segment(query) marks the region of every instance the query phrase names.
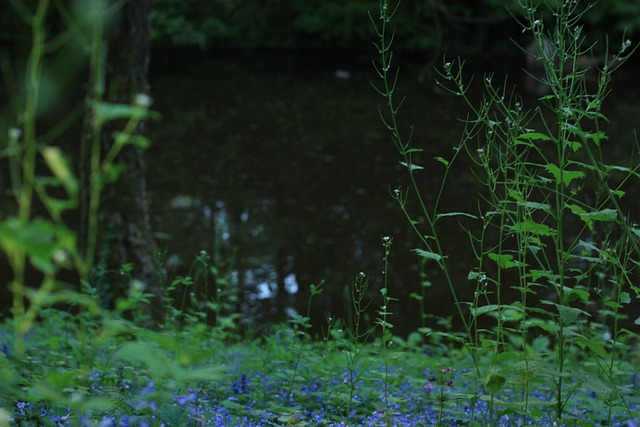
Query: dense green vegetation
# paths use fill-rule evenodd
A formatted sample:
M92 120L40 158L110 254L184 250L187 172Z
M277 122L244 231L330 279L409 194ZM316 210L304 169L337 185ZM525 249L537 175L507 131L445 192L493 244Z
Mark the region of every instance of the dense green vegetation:
M374 0L318 0L265 2L256 0L242 1L233 0L193 1L158 0L154 12L155 37L158 42L206 47L311 48L315 47L368 49L370 45L370 26L365 14L377 6ZM508 37L520 38L511 14L519 15L519 0L471 0L451 2L442 0L405 1L394 17L396 32L396 48L423 51L481 53L485 54L498 53L513 49ZM584 21L590 41L601 40L606 34L617 37L624 32L634 35L640 28L640 5L633 0L609 0L596 2ZM554 9L560 4L558 0L544 2ZM551 19L551 13L544 13L545 20Z
M362 50L370 48L370 26L365 14L378 5L373 0L313 0L299 1L221 0L200 1L196 0L156 0L153 13L155 43L204 48L348 48ZM511 14L519 15L519 0L466 0L453 2L442 0L414 0L405 2L394 18L397 32L396 48L420 51L456 52L492 54L514 49L508 37L520 38ZM590 41L602 40L606 35L617 37L624 33L633 37L640 29L640 5L634 0L608 0L596 2L583 22ZM0 6L0 42L11 44L29 39L29 31L20 20L16 20L11 5L21 3L9 1ZM553 9L560 4L560 0L545 0ZM81 2L71 2L75 9L80 9ZM551 19L551 13L545 13L545 20Z
M463 60L447 60L439 70L438 86L469 105L463 135L453 151L430 160L412 140L412 131L398 125L404 99L395 91L398 74L393 55L393 26L403 26L404 4L384 0L368 15L375 31L375 88L382 97L381 120L406 172L407 184L389 191L415 232L417 256L440 271L439 278L451 293L461 330L452 330L447 319L420 328L406 337L395 336L391 321L394 284L389 277L393 238L382 236L382 287L370 290L368 276L359 272L344 297L350 315L343 319L330 315L319 325L311 325L310 310L324 291L323 284L306 284L310 293L306 313L291 315L286 322L261 330L242 322L242 313L234 312L232 272L212 263L206 252L197 257L192 274L152 285L132 277L133 264L96 272L102 193L123 175L124 149L149 145L138 127L154 116L148 95L133 92L130 102L110 99L105 91L106 50L102 30L113 5L97 3L74 18L61 13L71 30L60 39L46 33L49 1L41 0L34 9L14 1L31 30L31 46L22 86L12 94L12 112L3 117L6 133L0 152L7 163L13 209L0 213L0 250L11 271L11 309L0 328L0 426L262 426L271 425L460 426L635 426L639 424L637 303L639 299L640 229L628 207L627 191L640 177L636 149L624 165L610 162L604 110L611 75L635 51L626 37L611 47L593 85L583 64L591 51L579 23L593 12L570 0L554 6L549 23L540 18L549 9L524 3L521 29L537 43L530 54L544 72L530 77L545 88L536 105L528 109L521 97L484 75L485 97L477 103L469 98ZM87 53L90 76L84 133L90 168L87 181L79 179L58 141L64 123L44 129L41 120L49 53L77 35ZM451 279L457 259L442 248L451 226L461 227L468 236L475 264L466 277L475 290L472 300L460 299L460 285ZM451 211L441 200L463 155L471 159L472 173L483 188L467 211ZM88 236L81 240L70 223L85 191L88 198ZM446 170L441 186L424 189L420 175L433 166ZM113 305L105 306L103 286L111 274L127 285L124 292L113 291ZM310 15L297 26L315 32L309 3L298 3L300 16ZM317 5L318 21L335 19L336 8L329 2ZM172 2L160 7L183 7L170 16L193 13L189 3ZM345 39L355 39L359 27L336 25L336 34L352 31ZM235 2L216 3L221 12L236 12ZM206 45L196 29L184 41ZM232 29L212 20L206 28ZM164 316L152 320L150 304ZM203 296L191 290L202 285L209 293ZM151 288L163 287L163 295L150 295ZM427 280L422 294L414 299L428 298ZM72 271L74 283L62 281Z

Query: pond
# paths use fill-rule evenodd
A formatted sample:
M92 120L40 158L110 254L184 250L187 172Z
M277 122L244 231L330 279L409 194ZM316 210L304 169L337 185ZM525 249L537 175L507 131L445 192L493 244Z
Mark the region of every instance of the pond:
M188 275L197 255L205 251L233 289L235 309L243 314L245 322L259 326L295 313L305 315L310 285L324 282L324 293L312 303L312 321L321 327L330 316L349 316L350 305L344 296L361 271L369 278L369 293L375 308L379 303L384 271L382 236L393 238L388 275L389 294L398 300L391 307L396 333L402 335L422 325L421 306L411 295L422 292L425 279L432 283L426 290L424 310L431 315L455 317L455 306L434 265L423 265L412 251L419 243L389 191L407 184L399 158L377 113L383 100L370 85L376 78L367 54L332 54L325 52L232 52L197 53L177 61L175 55L155 55L151 80L155 107L164 118L151 129L153 145L147 154L151 210L159 244L164 249L168 277ZM449 157L460 138L467 110L461 99L437 91L430 78L419 81L425 66L414 58L397 59L402 69L397 94L408 96L400 116L406 130L415 123L414 145L425 150L421 160L426 168L419 176L426 189L434 189L444 168L432 159L436 156ZM612 128L608 133L619 136L617 147L631 147L633 127L638 125L637 88L631 70L622 72L614 88L617 94L609 99L609 115L613 125L624 124L624 128ZM445 248L455 261L463 300L474 291L466 277L473 265L467 239L453 220ZM454 176L446 192L447 210L473 209L477 195L473 175L461 173ZM523 86L519 57L467 65L466 72L480 76L484 70L510 76L515 85ZM474 87L478 91L481 78L475 78Z

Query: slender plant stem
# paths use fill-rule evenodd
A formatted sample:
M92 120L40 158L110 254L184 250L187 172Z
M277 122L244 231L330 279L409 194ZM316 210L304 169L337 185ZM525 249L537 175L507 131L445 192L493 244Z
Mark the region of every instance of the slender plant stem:
M472 343L473 336L468 322L464 314L449 270L436 226L437 212L428 209L420 186L417 181L414 171L416 167L413 162L413 151L409 148L411 140L406 142L401 135L397 119L398 111L402 103L396 104L394 96L398 75L398 70L392 80L390 75L391 65L393 55L391 49L393 41L393 35L388 39L388 31L387 26L396 11L390 11L390 0L380 0L380 28L376 27L378 32L379 40L378 47L381 63L378 73L382 82L382 87L379 91L385 98L386 107L389 114L388 120L382 118L390 132L394 144L401 155L408 174L413 195L417 201L419 210L425 214L429 234L426 235L419 230L416 222L412 220L405 208L405 200L401 200L401 206L413 229L424 245L439 257L438 262L439 268L442 272L465 332L466 338ZM475 346L471 343L468 347L476 369L480 374Z
M92 45L90 71L92 85L90 95L93 110L90 119L90 146L88 194L88 207L85 250L85 262L83 274L86 279L92 270L97 242L98 224L101 191L102 187L101 150L102 123L97 116L95 107L98 103L102 102L105 88L104 73L106 61L106 48L103 42L104 23L99 12L95 19L92 36Z
M49 0L41 0L38 4L32 23L32 46L27 71L26 94L26 100L24 112L24 151L21 161L23 174L18 199L18 218L21 225L25 227L31 218L31 210L34 188L37 146L36 118L38 107L40 83L41 79L44 43L44 24L49 5ZM23 321L24 311L26 254L24 248L17 248L10 256L10 261L14 274L12 289L13 295L13 314L16 320L16 352L18 356L22 356L24 352L24 332L20 326Z

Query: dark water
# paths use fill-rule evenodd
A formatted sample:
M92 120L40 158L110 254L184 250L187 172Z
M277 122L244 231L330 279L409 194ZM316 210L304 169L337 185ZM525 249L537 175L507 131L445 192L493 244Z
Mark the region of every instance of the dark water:
M196 255L204 249L219 265L230 267L229 278L239 298L236 309L259 324L294 311L305 314L310 284L324 281L325 293L314 301L313 321L321 324L328 315L345 315L344 292L360 271L369 276L373 308L380 303L379 290L382 285L383 255L382 236L393 237L389 274L389 294L399 300L390 306L397 333L404 334L421 325L419 305L409 294L421 291L420 259L410 251L419 243L388 191L407 184L396 152L377 114L383 100L370 86L375 77L368 57L264 53L244 54L214 53L184 61L156 60L151 81L156 108L164 118L152 131L153 146L148 153L149 183L154 224L161 247L165 249L168 275L187 275ZM406 60L397 92L408 97L400 116L406 129L415 123L414 145L426 150L419 161L428 168L419 175L430 199L443 169L432 157L449 157L459 141L467 109L459 98L438 93L428 77L422 84L418 80L422 65ZM614 123L624 123L625 129L610 129L617 148L630 147L632 126L638 123L637 90L629 70L617 84L625 88L612 100L609 114ZM469 296L473 290L466 277L472 266L468 242L453 220L445 244L463 295ZM473 177L462 169L447 188L446 210L474 209L477 195ZM433 285L427 289L426 310L431 314L456 316L454 305L437 270L428 265L424 271ZM467 65L467 73L481 75L481 69L510 74L515 84L521 84L518 60L507 66L499 62Z

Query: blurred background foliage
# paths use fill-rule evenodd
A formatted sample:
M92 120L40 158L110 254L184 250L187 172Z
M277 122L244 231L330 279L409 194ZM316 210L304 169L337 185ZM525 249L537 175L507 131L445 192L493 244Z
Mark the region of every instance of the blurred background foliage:
M153 15L155 41L164 44L197 46L201 48L220 47L285 48L358 48L371 46L371 31L367 13L378 8L377 0L157 0ZM405 0L394 19L398 47L409 50L435 50L469 54L474 53L497 53L513 47L508 38L520 32L511 15L519 11L518 0ZM640 29L640 3L636 0L608 0L592 3L592 9L586 16L587 27L585 33L589 39L602 40L607 34L615 39L625 34L630 37ZM562 0L541 0L542 8L549 7L546 17L552 19L551 10ZM584 8L590 3L583 2Z
M154 42L158 46L194 46L202 49L239 48L312 49L319 48L368 50L371 46L372 30L367 14L378 9L378 0L156 0L152 14ZM405 0L393 20L396 33L396 48L412 51L427 51L491 55L513 50L513 44L509 39L522 33L511 14L520 15L518 0ZM640 2L636 0L608 0L596 2L583 1L583 7L591 7L591 11L585 16L585 34L589 41L603 40L607 34L615 43L623 36L633 39L640 29ZM15 45L30 38L26 27L16 15L11 1L0 2L0 45ZM553 19L551 9L563 0L541 0L541 10L548 9L545 19ZM68 0L57 0L57 2L70 3L72 7L78 3ZM50 22L53 30L60 23Z

